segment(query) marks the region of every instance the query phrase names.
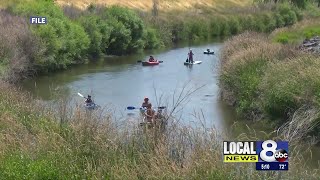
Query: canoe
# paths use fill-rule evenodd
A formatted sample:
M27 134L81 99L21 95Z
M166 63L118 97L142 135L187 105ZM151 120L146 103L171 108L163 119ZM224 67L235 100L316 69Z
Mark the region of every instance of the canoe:
M188 62L184 62L184 65L188 65L201 64L203 62L201 61L195 61L192 63Z
M214 54L214 52L210 52L204 51L204 54Z
M87 103L83 105L85 106L84 107L89 110L92 110L97 108L98 106L96 104L92 103Z
M146 61L144 62L142 62L142 66L150 66L159 65L159 61L152 62Z

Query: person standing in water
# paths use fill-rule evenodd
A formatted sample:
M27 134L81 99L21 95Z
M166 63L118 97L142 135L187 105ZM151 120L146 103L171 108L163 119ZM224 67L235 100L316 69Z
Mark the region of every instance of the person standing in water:
M193 55L194 55L192 51L192 50L191 48L188 54L189 58L189 63L193 63L194 62L193 59Z

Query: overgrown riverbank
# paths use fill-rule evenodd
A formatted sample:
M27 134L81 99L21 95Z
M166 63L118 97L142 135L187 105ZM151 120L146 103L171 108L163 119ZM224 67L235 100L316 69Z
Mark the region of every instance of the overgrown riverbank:
M215 133L215 129L202 128L194 129L176 124L171 125L167 135L153 134L151 130L150 134L139 134L128 126L119 128L109 115L102 117L99 112L94 112L90 115L81 109L69 109L66 102L59 102L60 110L56 112L46 108L15 88L1 82L0 87L0 131L0 179L108 179L222 179L299 179L303 178L310 179L316 179L320 176L317 171L306 168L302 165L307 159L302 158L298 148L290 149L290 166L288 172L259 172L254 170L254 165L250 163L239 164L223 163L222 159L221 136ZM298 124L292 122L289 126L280 130L277 138L290 140L290 148L301 143L300 137L294 135L308 129L299 129ZM254 139L254 137L247 137L243 135L238 140ZM303 122L303 117L296 117L296 122ZM72 116L64 116L70 112L74 112ZM314 116L316 112L312 112L307 115ZM173 122L173 116L168 121Z
M295 7L285 3L261 5L241 9L232 7L233 11L214 13L209 9L202 14L193 13L173 12L163 16L158 16L138 10L132 10L118 6L106 7L91 5L86 10L80 10L72 6L64 7L59 7L51 1L30 0L11 4L6 11L1 10L1 28L0 39L2 46L0 56L2 69L1 73L5 80L15 82L27 76L66 68L75 64L85 63L91 59L106 55L120 55L134 53L144 49L152 49L170 46L174 43L187 40L192 41L235 35L246 30L254 30L260 32L270 32L276 28L292 25L303 18L302 11ZM29 25L28 18L32 16L46 16L49 24L43 25ZM7 27L12 27L10 31ZM11 34L11 36L4 35Z
M311 37L315 35L320 35L315 30L319 28L316 19L300 22L305 26L295 26L290 29L286 29L278 30L269 36L261 34L249 32L232 38L226 43L222 53L222 70L220 78L223 98L235 106L240 114L249 119L269 119L273 120L278 119L278 121L271 121L279 125L290 119L295 111L303 106L307 112L310 109L320 109L319 102L320 86L319 82L320 76L319 72L320 66L320 61L319 54L314 54L303 52L298 49L299 44L293 42L299 42L302 43L303 39ZM320 137L319 130L320 117L316 117L310 124L316 127L311 134ZM289 35L285 37L289 40L283 41L283 37L288 34L296 34L292 40ZM274 43L274 39L285 44Z

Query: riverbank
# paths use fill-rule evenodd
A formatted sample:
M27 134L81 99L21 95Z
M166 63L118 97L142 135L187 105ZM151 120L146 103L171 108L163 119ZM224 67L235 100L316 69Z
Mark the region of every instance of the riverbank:
M94 112L90 115L85 113L80 106L72 110L68 109L67 102L61 101L59 111L53 111L35 101L31 97L11 86L0 83L0 111L1 117L0 130L0 165L1 177L5 179L32 179L36 178L45 179L90 179L94 178L99 179L109 178L114 179L124 179L159 178L172 179L199 178L204 179L208 178L215 179L285 179L300 178L315 179L319 177L318 171L303 167L305 160L301 155L297 148L290 150L290 166L288 172L267 173L255 171L251 163L238 164L228 163L222 163L221 136L215 133L215 129L194 129L181 126L177 124L167 132L172 132L165 136L148 134L138 134L127 126L124 130L117 127L112 118L112 114L101 117L100 112ZM278 138L290 139L290 148L300 143L299 136L295 136L287 129L296 129L292 127L279 132ZM252 139L255 137L245 137L243 133L238 139ZM71 111L75 113L70 116L66 115Z
M320 110L318 94L320 93L319 78L320 59L318 54L305 52L299 49L304 39L319 35L319 30L318 18L310 20L305 20L297 24L291 28L285 28L277 30L269 36L256 33L247 33L231 38L225 45L222 55L222 71L220 75L220 81L222 89L222 96L224 100L235 106L238 112L248 119L269 119L274 126L279 126L292 117L294 113L303 107L304 111L298 111L303 114L311 109ZM309 123L313 128L311 135L319 138L319 116L315 116Z
M202 13L177 11L167 12L164 16L160 10L158 15L138 10L133 10L119 6L103 7L96 5L91 5L85 10L78 9L74 6L60 7L50 1L28 0L30 1L9 4L6 10L1 11L1 35L0 40L3 46L0 59L2 59L1 72L3 79L10 82L16 82L28 76L44 74L61 69L65 69L75 64L85 63L100 56L109 55L121 55L135 53L145 49L155 49L169 46L180 41L193 41L234 35L250 29L260 32L270 32L276 28L292 25L303 18L303 14L300 9L285 3L243 7L235 7L225 8L220 11L201 6ZM29 25L25 18L31 16L45 16L48 20L48 24L42 26L38 25ZM9 37L3 34L13 34ZM6 27L12 27L10 31Z

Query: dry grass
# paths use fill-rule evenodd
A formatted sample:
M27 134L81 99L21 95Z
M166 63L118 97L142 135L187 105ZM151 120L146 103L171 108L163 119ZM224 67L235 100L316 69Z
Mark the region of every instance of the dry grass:
M174 10L182 10L193 9L196 7L207 7L219 9L220 8L225 8L231 6L238 6L242 7L250 4L253 0L200 0L196 1L188 0L159 0L159 10L163 11ZM151 10L153 7L153 0L134 0L130 1L126 0L56 0L56 3L63 6L66 5L73 5L79 8L84 9L91 4L95 4L107 6L114 5L118 5L140 10L147 11Z
M73 109L75 113L62 123L54 117L51 111L46 110L29 99L28 95L24 95L14 87L1 83L0 89L1 117L0 122L1 126L0 137L0 167L3 178L11 178L16 179L36 177L46 179L103 179L107 178L114 179L184 179L188 178L195 179L275 179L281 177L285 179L301 178L316 179L319 175L317 171L305 169L300 166L300 159L290 156L290 171L277 173L256 172L252 163L240 164L223 163L221 149L222 141L221 137L214 128L194 128L177 125L166 134L162 135L152 131L145 133L138 131L133 131L132 126L125 126L120 129L109 116L102 116L98 113L87 113L77 108ZM256 139L243 134L239 139ZM293 155L295 150L289 150ZM222 139L229 139L223 135Z
M27 23L25 19L21 17L15 16L4 10L0 10L0 65L5 67L0 73L3 79L10 82L17 82L22 78L28 76L31 69L32 64L40 50L39 43L29 28Z

